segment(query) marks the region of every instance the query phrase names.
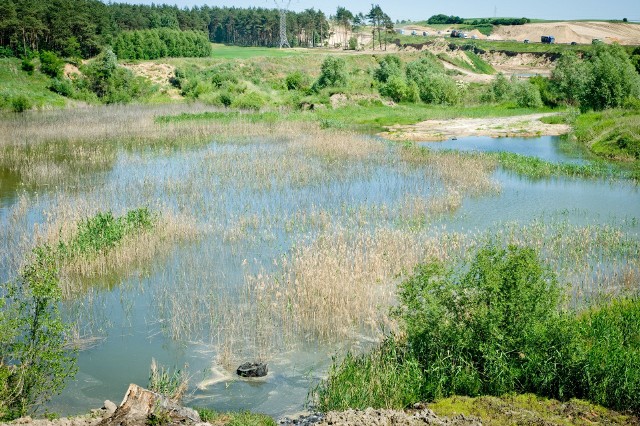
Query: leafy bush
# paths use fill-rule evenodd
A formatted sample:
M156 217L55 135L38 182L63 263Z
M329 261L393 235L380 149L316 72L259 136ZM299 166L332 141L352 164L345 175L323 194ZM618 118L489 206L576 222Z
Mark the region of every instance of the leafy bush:
M32 74L35 68L35 67L34 63L28 58L26 57L22 59L21 65L21 69L26 72L30 75Z
M581 369L579 376L586 398L596 403L616 409L640 411L640 302L636 300L618 300L600 308L590 310L577 319L582 343L580 347Z
M608 45L601 43L596 45L591 53L587 54L583 60L579 58L573 53L567 52L560 58L552 75L552 79L562 97L567 103L578 106L583 112L591 109L596 111L608 108L613 108L623 106L629 97L636 98L640 97L640 77L625 50L619 45Z
M376 81L380 83L386 83L393 76L402 76L402 64L400 58L395 55L386 55L379 61L379 66L374 72L373 76Z
M562 311L562 292L555 276L532 249L511 246L505 249L489 245L478 251L470 264L451 268L437 262L417 266L414 275L399 286L399 304L393 313L400 320L402 340L388 340L368 354L358 357L348 355L342 363L333 365L328 378L316 387L313 394L323 409L343 408L347 405L402 408L413 402L434 399L455 394L471 396L530 392L559 399L586 398L614 409L639 411L640 405L640 299L619 300L582 312ZM421 377L415 373L416 362Z
M502 73L496 74L496 76L488 87L487 91L482 95L482 100L486 102L502 102L510 99L513 93L513 88L511 83Z
M455 394L470 395L488 394L497 395L515 391L519 392L532 390L526 385L537 378L530 374L557 365L561 344L545 335L544 330L560 321L556 311L559 301L560 289L554 274L541 264L534 250L512 247L505 250L490 246L479 251L467 271L453 271L436 262L420 266L412 277L401 285L399 292L400 306L396 313L402 321L406 330L409 347L425 370L425 395L429 399ZM538 365L541 359L548 359L548 363Z
M10 101L12 110L17 113L21 113L32 108L32 104L29 98L24 95L19 95L14 97Z
M59 94L66 97L72 97L75 93L74 89L73 84L69 79L65 78L53 78L49 86L49 90Z
M358 47L358 39L355 37L350 37L348 41L348 49L351 50L356 50Z
M543 104L541 97L540 92L537 86L527 81L523 82L519 82L515 85L514 92L514 96L516 103L518 107L527 108L537 108L542 106Z
M301 71L295 71L295 72L288 74L285 79L285 83L287 90L304 90L308 89L309 85L309 77Z
M135 99L143 98L149 96L154 89L148 80L142 77L135 77L131 71L118 65L116 56L111 49L107 49L90 64L83 69L85 78L77 81L80 90L85 87L92 92L102 101L106 103L127 103Z
M8 420L28 414L61 391L67 379L76 373L74 353L65 349L69 327L62 321L58 306L61 299L61 294L54 252L50 247L44 246L34 249L33 259L22 271L17 281L6 283L3 289L0 319L0 341L2 348L0 355L0 420Z
M233 107L241 109L254 110L259 110L268 103L266 98L262 95L256 92L247 92L238 96L233 100L232 105Z
M442 104L447 104L451 105L459 103L461 99L461 91L454 80L443 74L432 74L421 80L418 86L419 88L420 99L425 103Z
M61 59L54 53L49 51L41 51L40 54L40 69L42 73L50 77L55 78L60 78L63 73L63 69L65 62Z
M346 63L345 63L344 59L333 56L329 56L322 62L320 75L314 86L318 89L322 89L328 87L333 87L346 85L347 81Z
M404 79L401 75L393 75L388 79L386 83L381 85L379 89L380 95L391 98L395 102L399 102L409 97L409 89Z

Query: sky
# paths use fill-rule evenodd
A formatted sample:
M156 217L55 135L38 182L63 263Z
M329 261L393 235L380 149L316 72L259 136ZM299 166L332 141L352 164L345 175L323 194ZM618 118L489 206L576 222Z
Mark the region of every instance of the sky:
M520 17L561 20L578 19L624 19L640 22L640 0L486 0L456 0L450 1L432 0L291 0L290 9L299 11L309 8L321 9L328 15L334 14L338 6L342 6L355 13L362 12L366 14L373 3L379 4L383 11L394 20L424 20L435 14L455 15L466 18L487 17ZM275 1L286 3L290 0L111 0L117 2L145 4L175 4L181 7L197 5L247 7L275 7Z

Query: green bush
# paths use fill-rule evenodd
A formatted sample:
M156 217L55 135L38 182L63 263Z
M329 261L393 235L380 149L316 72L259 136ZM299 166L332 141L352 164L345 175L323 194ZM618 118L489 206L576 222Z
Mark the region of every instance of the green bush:
M603 307L590 310L579 317L578 322L581 342L579 355L582 360L579 377L582 383L586 398L598 404L616 409L640 412L640 300L617 300Z
M454 271L436 262L420 266L412 277L403 283L399 290L400 306L396 312L406 330L409 347L425 370L425 396L429 399L457 394L474 396L482 394L501 395L508 392L532 391L526 387L530 380L530 372L543 370L551 366L535 364L545 358L552 365L557 365L561 343L547 338L544 332L550 325L559 322L557 307L560 299L560 289L554 274L542 265L535 251L525 248L510 247L506 250L490 246L480 250L468 270Z
M24 95L19 95L14 97L10 101L12 110L17 113L21 113L32 108L32 104L29 98Z
M262 95L256 92L247 92L238 96L233 100L232 105L233 107L241 109L254 110L259 110L268 103L266 98Z
M309 86L309 77L301 71L295 71L295 72L288 74L285 79L285 83L287 90L301 90L299 91L307 90Z
M328 87L344 86L347 82L346 64L343 58L333 56L329 56L322 62L320 75L314 86L318 89L322 89Z
M401 284L394 314L400 323L402 340L390 338L370 353L357 357L349 355L340 363L334 363L327 378L314 389L312 394L323 409L340 409L347 406L404 407L414 402L456 395L502 395L510 393L530 393L559 399L584 398L614 409L640 411L640 299L619 300L581 312L563 311L563 292L555 276L532 249L511 246L505 249L489 245L478 250L471 263L453 268L437 262L419 265L411 277Z
M350 37L348 41L348 49L351 50L357 50L358 46L358 39L355 37Z
M388 79L386 83L382 84L379 89L380 95L391 98L395 102L400 102L405 99L409 98L409 89L404 79L401 75L393 75Z
M540 92L537 86L527 81L516 83L514 89L514 96L516 103L517 107L528 108L540 108L543 104L541 97Z
M455 81L449 77L443 74L431 74L424 78L419 85L419 90L420 98L423 102L433 104L446 104L453 105L460 102L462 94Z
M34 63L28 58L26 57L22 59L21 65L21 69L29 74L29 75L33 74L35 67Z
M496 75L496 76L488 87L486 91L482 94L481 99L485 102L503 102L510 99L513 93L513 87L511 82L501 73Z
M373 76L376 81L380 83L386 83L391 77L396 76L402 76L402 64L400 58L395 55L386 55L382 57L379 63L379 67L375 70Z
M607 45L599 42L590 53L586 54L584 59L578 58L574 53L568 52L563 54L552 74L552 79L562 97L567 103L578 106L584 112L588 110L600 110L623 106L629 97L636 98L640 97L640 77L626 51L619 44Z
M53 78L49 86L49 90L59 94L66 97L72 97L74 94L74 90L73 83L69 79L65 78Z
M55 78L60 78L62 75L65 62L61 59L54 53L49 51L41 51L40 54L40 69L42 73L50 77Z

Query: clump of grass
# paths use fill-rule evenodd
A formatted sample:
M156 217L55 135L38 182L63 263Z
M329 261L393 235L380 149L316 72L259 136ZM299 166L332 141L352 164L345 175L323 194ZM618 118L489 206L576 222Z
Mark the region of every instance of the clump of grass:
M199 414L202 421L209 423L214 426L276 426L275 420L267 415L248 412L249 411L239 412L229 412L223 413L207 408L198 408L196 409Z
M420 364L409 352L405 344L397 341L390 337L385 340L376 350L369 354L359 355L348 353L338 365L335 360L328 373L328 379L311 390L310 397L320 409L326 411L330 410L365 409L369 407L386 408L404 408L417 401L422 397L423 378Z
M78 225L76 235L68 242L60 241L57 247L58 254L65 259L71 259L78 256L92 257L113 248L126 236L132 233L150 230L157 220L147 207L128 211L124 216L115 218L112 212L101 212L92 217L82 221Z
M555 163L543 160L539 158L506 152L484 154L497 159L502 167L510 171L535 179L562 176L593 178L623 178L630 175L614 165L605 163L601 161L594 161L584 164L562 163Z
M187 368L186 364L182 370L178 369L170 369L163 366L159 366L153 357L151 362L148 389L165 397L174 402L179 403L182 399L188 389L189 378L186 372Z

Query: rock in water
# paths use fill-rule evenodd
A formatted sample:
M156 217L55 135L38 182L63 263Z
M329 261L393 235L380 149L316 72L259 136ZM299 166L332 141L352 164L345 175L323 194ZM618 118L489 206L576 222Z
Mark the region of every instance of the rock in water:
M268 369L266 363L256 363L246 362L239 366L237 370L237 374L242 377L262 377L267 375Z

